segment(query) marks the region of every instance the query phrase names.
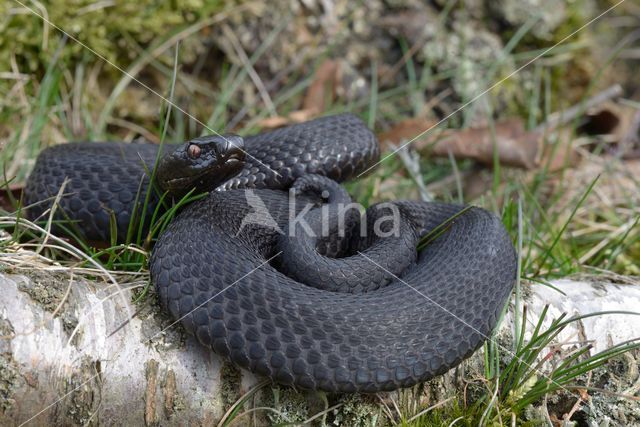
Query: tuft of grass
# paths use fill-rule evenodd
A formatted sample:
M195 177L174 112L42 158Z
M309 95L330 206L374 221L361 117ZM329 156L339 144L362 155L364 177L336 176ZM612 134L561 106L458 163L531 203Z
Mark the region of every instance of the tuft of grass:
M640 316L640 312L608 311L591 313L567 318L566 313L551 321L550 327L542 329L547 317L548 306L544 308L529 339L524 340L527 315L526 305L522 311L522 320L516 326L519 331L514 354L509 354L510 361L505 365L501 363L505 355L496 347L488 346L487 359L491 361L491 365L498 367L487 383L489 390L476 404L484 407L480 423L491 424L499 419L518 419L526 408L549 394L562 390L566 391L586 387L578 382L583 375L603 365L609 360L623 354L640 348L640 338L615 345L608 349L593 355L589 355L591 344L580 345L574 349L564 350L560 344L554 345L554 341L565 328L586 318L607 315L633 315Z

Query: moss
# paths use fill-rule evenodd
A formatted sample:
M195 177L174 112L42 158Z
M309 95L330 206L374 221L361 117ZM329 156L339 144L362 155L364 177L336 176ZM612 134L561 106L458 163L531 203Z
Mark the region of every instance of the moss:
M27 4L33 11L105 57L121 66L125 66L136 58L137 54L125 40L125 35L134 39L143 46L149 45L168 34L167 29L180 27L200 20L221 9L225 0L188 0L177 2L160 2L153 0L98 2L91 0L41 0L35 7L33 2ZM0 2L0 32L3 36L0 40L0 69L11 70L12 57L16 58L20 72L40 72L44 70L52 55L60 45L62 38L60 32L37 16L14 1ZM59 58L64 62L74 62L86 58L87 52L79 43L69 42L62 47ZM198 50L204 47L190 45L190 49Z

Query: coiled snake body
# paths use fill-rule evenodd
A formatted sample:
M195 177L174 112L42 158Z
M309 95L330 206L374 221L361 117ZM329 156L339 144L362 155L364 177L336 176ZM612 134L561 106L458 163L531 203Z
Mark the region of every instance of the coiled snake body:
M336 203L350 201L345 191L332 180L343 181L362 172L379 158L376 138L359 119L349 114L323 118L243 139L234 136L198 138L178 147L166 147L155 177L161 187L179 195L189 189L218 190L185 208L158 239L150 261L151 277L162 305L202 343L237 365L281 383L309 389L345 392L390 390L419 383L447 371L476 350L490 334L515 282L516 260L511 240L497 217L481 208L468 208L444 229L438 227L462 211L462 205L405 201L370 207L362 228L359 214L347 215L345 236L316 236L323 224L321 210L329 206L330 227L336 228ZM26 203L36 205L28 210L32 219L45 212L66 177L71 178L60 201L60 214L78 221L81 232L90 239L108 239L109 223L117 219L119 240L125 239L136 194L146 194L158 147L150 144L86 143L59 146L43 151L26 187ZM377 221L392 213L397 214L399 233L376 234ZM436 229L435 237L421 252L416 250L417 243ZM154 211L159 196L152 194L149 212Z

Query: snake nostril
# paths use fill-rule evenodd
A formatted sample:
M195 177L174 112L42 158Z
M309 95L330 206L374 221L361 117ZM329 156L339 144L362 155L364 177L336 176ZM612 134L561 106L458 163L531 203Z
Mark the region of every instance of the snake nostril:
M200 156L201 152L201 148L198 146L194 144L190 144L188 148L188 154L192 159L196 159Z

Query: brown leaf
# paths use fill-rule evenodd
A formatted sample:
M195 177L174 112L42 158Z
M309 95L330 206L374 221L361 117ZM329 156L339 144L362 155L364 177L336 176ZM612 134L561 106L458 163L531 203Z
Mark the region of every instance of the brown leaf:
M263 119L258 122L259 127L263 129L272 129L284 126L291 123L290 118L282 116L274 116Z
M585 115L585 120L577 129L578 133L589 135L600 135L611 134L619 127L621 120L620 115L611 108L605 108L590 112Z
M433 156L446 157L451 153L457 158L470 158L489 165L493 164L494 148L497 149L499 161L504 165L532 169L538 166L541 156L543 137L542 132L530 132L525 130L522 120L514 118L495 123L494 129L488 126L461 130L453 130L449 129L441 130L436 129L415 141L414 146L418 151L426 152ZM409 119L397 125L389 131L380 135L381 141L390 141L397 144L411 139L433 126L433 122L429 120L415 119Z
M23 186L19 185L9 185L9 187L4 187L0 188L0 208L9 212L13 212L16 208L12 203L12 199L15 200L20 200L23 190Z
M573 144L575 136L573 131L569 128L564 128L556 131L556 140L555 144L545 144L542 149L541 156L538 162L538 167L546 167L548 171L558 171L563 169L568 166L574 166L579 162L580 157L577 151L573 149Z
M331 59L327 59L319 66L315 73L313 81L308 89L303 102L303 110L307 110L316 111L316 114L323 112L326 106L325 104L327 100L333 100L335 96L336 87L339 76L339 62Z
M299 110L292 112L286 116L277 116L266 118L262 120L258 123L261 128L266 129L272 129L285 126L294 123L301 123L310 120L316 116L317 112L314 110Z
M432 127L436 122L428 119L416 118L411 118L402 121L394 126L388 131L378 134L378 138L382 143L390 142L397 144L411 140L417 135ZM434 130L436 132L440 132L438 129L438 131Z

